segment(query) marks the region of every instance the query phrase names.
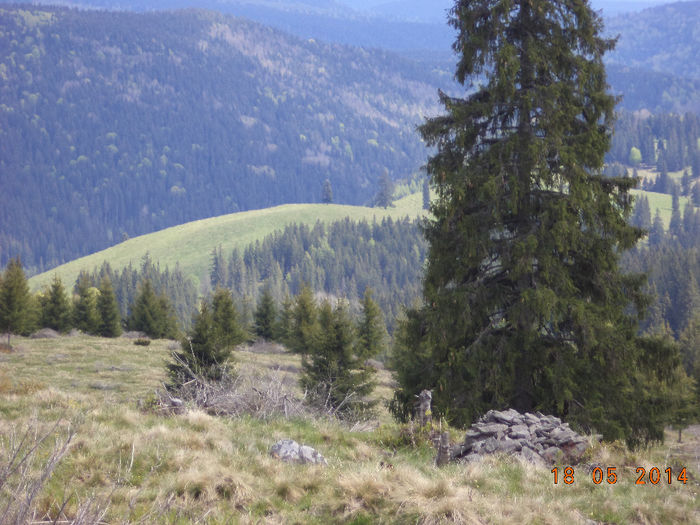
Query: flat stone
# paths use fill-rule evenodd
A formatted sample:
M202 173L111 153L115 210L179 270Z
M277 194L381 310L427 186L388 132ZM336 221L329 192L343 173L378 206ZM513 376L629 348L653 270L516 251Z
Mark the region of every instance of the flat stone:
M482 450L486 453L492 454L493 453L497 450L499 449L499 440L496 439L492 437L483 442L483 445Z
M479 454L473 453L465 456L460 459L460 461L467 462L477 462L482 460L483 456Z
M500 432L505 432L508 428L508 426L504 424L494 423L489 423L487 424L481 423L474 425L475 429L483 434L492 435L496 434Z
M550 434L550 438L557 441L561 443L567 443L571 442L576 438L576 434L573 431L561 428L558 428L553 430Z
M540 456L547 462L551 464L556 463L559 458L563 456L562 451L557 447L549 447L540 453Z
M531 413L528 412L523 415L523 419L527 421L529 425L530 424L535 424L540 422L540 418Z
M491 416L495 421L509 425L512 425L520 421L522 416L514 409L510 409L506 411L496 412Z
M540 455L534 450L529 447L523 447L521 451L520 450L520 455L526 460L534 464L540 465L544 463L544 461Z
M515 425L511 427L508 433L509 437L516 439L529 438L531 434L529 429L527 425L521 425Z
M508 454L523 449L519 442L508 438L503 439L497 442L499 452L507 453Z

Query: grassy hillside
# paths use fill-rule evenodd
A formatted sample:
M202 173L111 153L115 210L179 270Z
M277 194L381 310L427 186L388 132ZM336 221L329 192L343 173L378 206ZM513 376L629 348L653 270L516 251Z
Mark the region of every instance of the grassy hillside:
M216 417L194 409L170 416L149 403L164 378L163 365L172 342L155 340L149 348L138 347L126 338L111 340L82 336L43 340L14 338L15 352L0 354L0 467L5 465L24 430L48 435L24 470L0 481L0 513L7 503L15 510L27 492L22 485L36 479L55 443L75 432L63 457L32 503L36 521L73 518L90 503L92 515L104 514L102 523L425 523L698 523L698 436L686 431L683 444L670 443L633 454L618 443L596 446L586 461L617 468L618 483L595 485L584 466L575 467L575 483L554 485L550 467L536 467L508 457L489 458L479 464L455 464L439 469L433 466L434 450L419 439L412 445L409 427L400 428L381 413L376 421L353 427L326 418L243 415L239 417ZM242 390L262 390L281 383L299 397L295 384L300 359L278 348L247 348L236 352ZM287 465L268 456L269 447L283 437L316 447L328 460L328 467ZM635 485L635 467L677 467L687 466L689 483ZM380 372L380 398L387 399L390 393L387 372ZM24 451L36 441L30 432ZM462 430L451 433L454 441L464 436ZM63 500L69 500L59 514Z
M413 194L395 202L395 206L387 209L330 204L292 204L232 214L191 222L153 233L133 238L102 251L83 257L31 278L30 285L35 291L50 283L56 273L66 285L72 285L82 269L90 270L107 261L116 269L131 264L138 265L142 257L148 253L154 262L159 262L162 268L166 266L173 268L178 263L184 274L198 281L208 274L211 250L220 245L226 254L236 247L241 248L291 223L313 224L318 220L327 222L339 220L349 217L353 219L380 220L385 217L402 218L407 216L416 217L422 213L422 195Z

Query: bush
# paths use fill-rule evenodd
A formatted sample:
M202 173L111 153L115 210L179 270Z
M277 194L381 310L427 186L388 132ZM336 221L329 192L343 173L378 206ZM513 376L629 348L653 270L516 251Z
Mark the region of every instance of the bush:
M135 345L144 346L149 346L151 342L149 339L139 338L140 339L136 339L134 342Z

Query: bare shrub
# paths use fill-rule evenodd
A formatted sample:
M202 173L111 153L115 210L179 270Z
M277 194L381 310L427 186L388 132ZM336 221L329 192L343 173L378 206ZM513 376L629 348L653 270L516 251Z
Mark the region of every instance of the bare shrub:
M172 356L187 372L191 379L176 387L170 386L155 392L155 397L152 401L157 411L167 413L182 413L190 406L203 410L211 415L236 416L249 415L265 420L277 417L292 418L315 418L324 417L338 418L340 409L346 404L355 400L355 392L349 393L339 406L334 406L330 401L327 390L322 384L317 391L300 391L296 374L289 373L289 366L279 365L274 368L258 370L248 368L236 373L223 365L220 380L214 381L195 373L174 351ZM375 414L371 410L354 412L350 418L346 413L342 419L351 424L364 423Z
M6 438L0 437L0 524L48 523L82 525L101 523L106 512L106 505L92 498L80 502L73 516L69 517L64 513L71 497L57 504L54 516L39 515L35 503L59 463L68 452L75 433L71 428L62 435L58 432L59 422L55 423L48 431L40 432L38 423L33 422L22 432L14 428ZM47 455L45 451L53 435L54 442Z
M176 390L157 392L158 402L162 410L180 412L183 408L183 404L193 405L213 415L241 416L247 414L263 419L281 416L288 418L309 415L310 411L298 394L295 381L279 369L256 373L248 371L236 375L226 372L220 381L211 381L199 376L186 382Z
M50 328L43 328L31 335L31 339L54 339L59 337L60 335L58 332Z

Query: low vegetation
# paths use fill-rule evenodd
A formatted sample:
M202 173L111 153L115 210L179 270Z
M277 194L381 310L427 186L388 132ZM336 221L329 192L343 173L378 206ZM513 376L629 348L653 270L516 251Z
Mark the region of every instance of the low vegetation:
M594 446L585 462L617 467L618 483L595 485L584 466L576 466L574 484L554 483L550 467L538 467L506 457L489 458L480 463L435 468L433 447L410 425L396 426L383 408L394 387L387 371L377 371L379 412L373 421L345 423L311 412L302 404L290 402L285 418L284 403L274 403L285 395L297 401L303 396L297 385L302 360L279 345L257 344L235 350L237 378L231 396L239 408L227 416L216 416L214 411L185 405L181 411L164 410L158 396L164 393L165 363L177 346L172 340L154 340L149 347L138 347L128 338L107 339L85 336L63 336L53 339L12 338L12 352L0 354L0 522L8 523L47 519L117 522L302 523L501 523L516 520L522 523L584 523L588 521L627 523L696 523L700 517L697 506L700 466L698 428L684 431L682 444L675 443L676 433L670 434L666 445L631 452L618 442ZM329 467L282 464L268 455L269 446L283 437L316 447L329 461ZM636 485L635 467L677 468L687 466L688 482ZM34 494L21 519L13 519L27 495ZM21 470L11 468L23 454L29 458ZM453 440L461 439L462 432L452 429Z

